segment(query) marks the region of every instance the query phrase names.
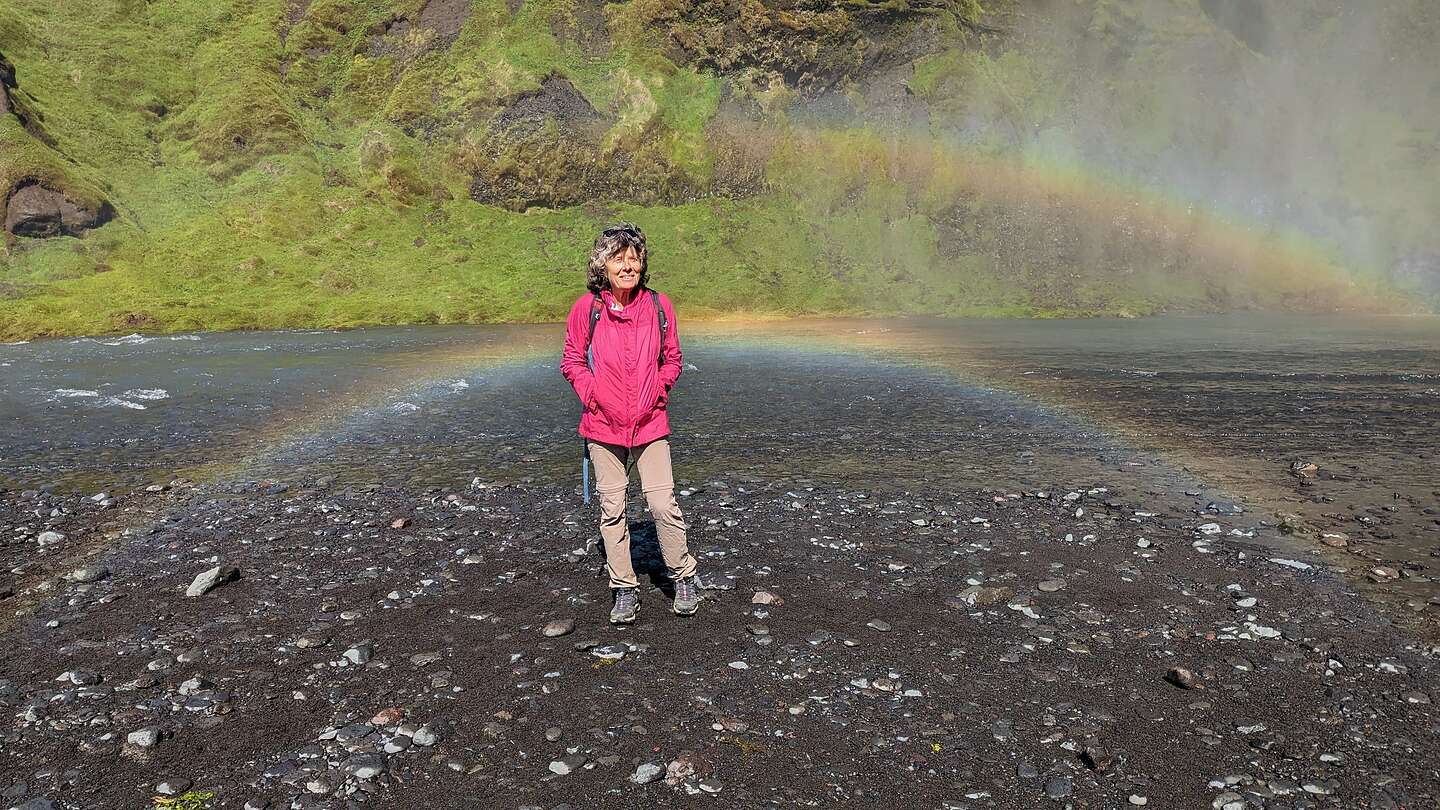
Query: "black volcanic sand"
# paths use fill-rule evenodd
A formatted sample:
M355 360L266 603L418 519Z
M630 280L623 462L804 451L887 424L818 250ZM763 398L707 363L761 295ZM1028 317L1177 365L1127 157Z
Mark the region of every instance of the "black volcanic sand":
M101 499L14 491L0 495L4 654L0 698L9 719L0 738L0 807L143 807L162 787L216 791L215 807L636 807L669 803L745 807L1432 807L1440 798L1437 648L1408 637L1317 558L1243 538L1252 522L1179 508L1117 474L1117 481L1038 481L1010 490L943 488L917 493L818 478L748 476L684 484L681 497L710 589L697 617L673 617L666 594L647 584L639 624L617 629L604 622L609 597L592 544L592 518L569 487L511 479L452 489L323 487L312 480L270 485L176 486ZM220 564L238 566L241 577L196 598L184 594L194 575ZM660 580L649 523L636 519L637 556L652 583ZM551 638L541 628L569 618L574 632Z

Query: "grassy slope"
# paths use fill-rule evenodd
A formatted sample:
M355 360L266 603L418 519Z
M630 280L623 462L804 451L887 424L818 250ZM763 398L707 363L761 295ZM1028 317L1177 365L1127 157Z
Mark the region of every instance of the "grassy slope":
M595 54L553 33L575 23L575 9L564 0L530 0L513 16L502 0L476 0L474 13L449 50L428 50L425 31L394 38L384 55L370 56L366 32L396 14L416 15L418 0L315 0L304 20L289 29L283 0L96 0L11 0L0 14L0 50L17 64L23 89L35 99L58 149L30 151L72 176L73 187L103 189L119 210L118 219L83 239L27 240L0 257L0 281L24 294L0 302L0 339L137 329L176 330L555 319L579 291L582 258L597 226L623 216L641 222L652 236L655 283L683 302L688 314L1092 314L1216 306L1216 284L1143 256L1122 267L1083 264L1057 284L1037 252L1034 272L1007 266L1001 222L1017 203L967 202L980 224L968 254L943 253L936 224L967 190L945 187L935 166L916 168L885 139L865 129L805 135L779 115L767 127L775 147L766 170L774 190L756 197L641 208L613 203L515 213L468 201L465 150L475 148L472 122L558 71L614 122L605 143L619 149L660 132L650 147L694 177L707 178L714 168L706 130L721 95L719 79L674 66L657 52L630 5L607 6L612 31L629 31L624 46ZM1262 305L1296 299L1303 293L1294 279L1255 278L1236 284L1223 301ZM923 93L938 83L934 59L916 77ZM1339 304L1370 303L1336 293Z

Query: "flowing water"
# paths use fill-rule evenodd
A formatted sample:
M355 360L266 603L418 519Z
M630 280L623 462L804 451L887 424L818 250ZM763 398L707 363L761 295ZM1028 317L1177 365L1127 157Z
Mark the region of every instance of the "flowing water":
M1199 504L1226 499L1241 503L1257 523L1297 514L1308 542L1319 530L1342 531L1365 545L1367 558L1406 564L1410 592L1433 593L1428 568L1440 540L1440 319L1246 316L1044 321L800 321L682 324L687 369L671 401L678 476L682 483L717 477L841 482L855 488L921 489L931 481L978 488L1124 486ZM557 371L560 326L407 327L403 328L53 340L0 347L0 481L12 487L121 488L183 476L213 480L463 485L475 477L510 480L578 475L577 403ZM1295 460L1318 464L1320 477L1303 481L1288 472Z

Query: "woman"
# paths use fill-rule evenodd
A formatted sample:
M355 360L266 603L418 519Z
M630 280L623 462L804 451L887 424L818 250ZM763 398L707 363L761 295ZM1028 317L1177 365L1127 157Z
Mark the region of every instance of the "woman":
M681 372L681 353L673 308L667 297L648 289L648 254L644 234L634 224L624 223L601 232L589 257L588 292L576 301L569 315L561 369L584 406L579 429L595 469L600 508L600 526L613 600L610 622L623 625L635 621L639 607L638 581L631 562L629 529L626 510L627 460L639 470L641 487L655 521L661 551L675 587L674 613L684 616L695 614L701 600L696 561L687 548L686 523L675 499L668 434L667 395Z

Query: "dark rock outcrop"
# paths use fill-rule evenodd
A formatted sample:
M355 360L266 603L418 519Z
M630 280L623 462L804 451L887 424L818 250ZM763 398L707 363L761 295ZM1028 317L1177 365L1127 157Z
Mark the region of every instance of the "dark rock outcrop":
M694 199L701 191L682 169L672 164L661 147L658 130L652 125L632 134L627 148L606 148L603 142L613 120L600 112L564 77L553 73L536 90L517 97L490 121L489 136L472 161L471 199L521 212L534 207L557 208L598 200L625 200L641 204L672 204Z
M603 132L606 123L601 115L567 78L553 73L544 79L539 90L521 95L499 113L494 122L494 128L516 134L532 132L542 128L547 119L551 119L565 132L596 136Z
M16 85L14 67L5 59L4 54L0 54L0 115L9 114L12 110L12 105L9 93Z
M17 236L34 237L51 237L61 235L81 236L87 230L103 224L114 216L113 208L105 201L94 208L78 204L61 192L34 183L19 187L9 198L5 213L4 225L6 231Z
M432 29L442 41L447 43L454 40L463 27L471 12L471 0L429 0L419 12L419 27Z

